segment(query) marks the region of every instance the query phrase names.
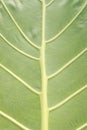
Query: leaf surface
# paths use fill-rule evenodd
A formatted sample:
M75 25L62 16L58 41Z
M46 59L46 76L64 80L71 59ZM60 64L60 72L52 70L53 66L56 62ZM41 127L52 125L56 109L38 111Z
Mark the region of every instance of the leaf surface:
M87 0L72 0L74 1L66 0L0 0L0 129L3 130L82 130L87 129L87 72L87 15Z

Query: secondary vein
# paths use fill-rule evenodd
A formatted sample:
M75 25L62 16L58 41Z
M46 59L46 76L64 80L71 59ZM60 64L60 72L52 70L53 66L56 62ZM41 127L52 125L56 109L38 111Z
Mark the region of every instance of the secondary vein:
M12 15L6 5L3 0L1 0L1 2L6 11L13 22L21 34L28 43L34 47L38 49L40 49L40 47L38 46L29 39L26 35L21 28Z
M18 52L25 56L34 60L39 60L39 58L33 56L28 54L16 47L10 42L0 33L0 37L11 47Z
M26 85L26 89L27 88L34 93L38 95L41 93L39 92L32 87L22 79L10 70L6 67L4 65L0 64L0 67L10 74L11 75L16 79L21 82L25 87Z
M51 111L55 110L60 107L66 103L74 97L76 96L86 89L87 89L87 84L72 94L68 97L64 99L64 100L57 104L52 107L49 108L49 111Z
M86 52L87 52L87 48L86 48L83 50L72 59L62 67L58 70L49 76L48 75L48 79L50 79L58 75L59 74L69 66L74 62Z
M82 125L78 128L75 130L81 130L87 127L87 123L86 123Z
M46 3L46 7L48 7L56 0L51 0L47 5Z
M48 43L49 43L55 40L65 32L73 23L79 16L85 8L87 5L87 0L80 10L72 19L60 32L45 42Z
M0 111L0 115L11 121L13 123L24 130L30 130L30 129L26 127L18 121L12 117L2 111Z

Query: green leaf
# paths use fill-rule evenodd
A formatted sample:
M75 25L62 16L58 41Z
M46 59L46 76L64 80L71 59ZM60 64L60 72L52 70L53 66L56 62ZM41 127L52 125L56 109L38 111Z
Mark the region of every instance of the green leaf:
M87 9L87 0L72 0L74 1L66 0L0 0L0 130L80 130L87 129L87 65Z

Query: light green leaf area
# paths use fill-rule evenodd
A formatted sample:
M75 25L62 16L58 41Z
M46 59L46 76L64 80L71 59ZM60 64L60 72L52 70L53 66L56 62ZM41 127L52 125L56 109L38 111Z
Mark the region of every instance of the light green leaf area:
M30 0L0 0L0 130L87 130L87 0Z

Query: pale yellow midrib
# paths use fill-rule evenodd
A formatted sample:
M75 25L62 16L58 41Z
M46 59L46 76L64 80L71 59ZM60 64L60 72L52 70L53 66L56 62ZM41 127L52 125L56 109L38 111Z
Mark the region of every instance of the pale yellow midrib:
M45 0L43 0L42 3L42 43L40 53L40 62L41 70L42 84L42 89L40 97L41 105L41 130L48 130L48 115L49 111L48 113L48 108L47 93L47 85L48 81L46 73L46 66L45 61L46 63L45 54L46 43L45 40L45 12L46 14Z

